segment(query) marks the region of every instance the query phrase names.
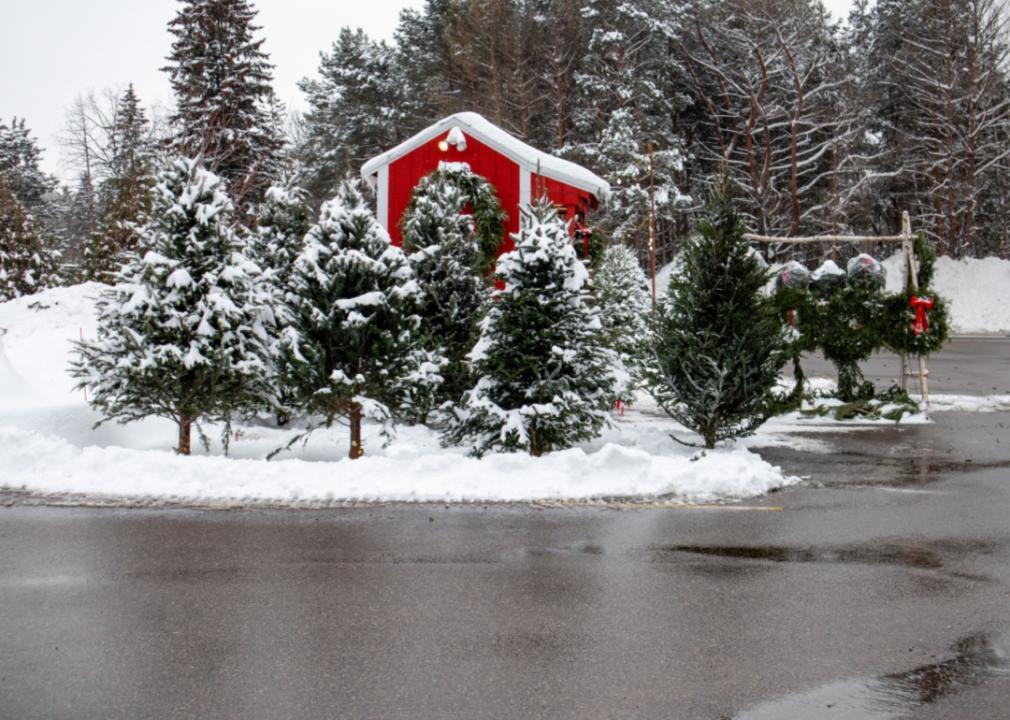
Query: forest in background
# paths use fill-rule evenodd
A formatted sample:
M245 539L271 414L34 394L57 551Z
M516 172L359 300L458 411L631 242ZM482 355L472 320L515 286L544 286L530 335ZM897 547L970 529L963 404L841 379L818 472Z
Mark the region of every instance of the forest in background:
M748 227L761 234L792 235L819 233L889 234L898 230L904 209L942 254L1010 257L1010 87L1007 72L1007 8L996 0L859 0L846 23L834 23L818 0L430 0L422 8L402 12L393 44L345 27L322 53L318 72L301 83L308 110L291 118L271 90L272 69L255 25L255 8L244 0L185 0L180 15L168 28L177 37L168 65L177 102L173 115L151 123L133 91L81 96L68 112L64 150L80 182L63 188L39 169L37 144L22 121L0 122L0 212L23 234L41 233L63 249L63 261L73 270L109 235L128 234L127 225L147 206L153 169L168 152L198 154L229 183L229 192L251 221L265 188L282 178L304 185L317 205L334 193L339 178L447 114L473 110L536 147L582 163L610 181L615 191L607 207L592 220L595 227L644 254L650 201L655 200L660 261L672 259L714 177L725 170ZM216 23L226 16L236 28L234 59L222 63L220 75L193 73L192 60L206 54ZM793 252L770 246L770 260Z

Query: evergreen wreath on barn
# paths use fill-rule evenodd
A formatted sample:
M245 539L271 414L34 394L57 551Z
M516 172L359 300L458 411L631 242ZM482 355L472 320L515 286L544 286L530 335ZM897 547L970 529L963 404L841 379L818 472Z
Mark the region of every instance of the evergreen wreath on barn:
M455 187L462 192L466 199L473 219L474 229L480 240L482 270L488 272L494 267L502 241L507 215L503 209L495 189L487 180L473 172L468 164L442 162L437 170L422 178L414 192L412 199L404 214L404 220L418 215L418 198L427 195L429 186L445 183ZM419 248L407 246L410 233L404 232L405 252L410 253Z

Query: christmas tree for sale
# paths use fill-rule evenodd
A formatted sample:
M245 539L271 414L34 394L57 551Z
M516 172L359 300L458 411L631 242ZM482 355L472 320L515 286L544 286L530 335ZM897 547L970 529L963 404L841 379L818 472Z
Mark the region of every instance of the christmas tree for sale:
M306 191L290 182L273 185L266 192L264 200L258 208L256 230L252 240L253 255L264 274L264 279L281 300L290 287L295 262L302 250L306 235L313 225L313 218Z
M422 180L415 192L402 223L404 243L420 289L419 307L425 346L446 358L444 381L434 401L457 401L472 384L467 356L479 334L477 324L480 311L491 295L490 285L480 271L484 262L473 216L464 212L469 203L467 195L443 173L436 172ZM428 408L419 408L422 422L428 414Z
M294 392L301 409L323 418L327 427L340 420L350 424L350 458L363 456L362 421L367 416L382 420L398 414L414 403L425 402L440 381L441 358L419 350L419 318L413 308L420 292L405 254L392 244L368 207L356 180L343 183L336 197L323 207L319 221L309 232L295 266L285 308L287 324L280 346L281 381Z
M267 299L258 282L259 270L247 255L247 246L233 228L234 211L222 181L192 160L178 159L170 163L159 175L152 208L139 228L139 247L117 276L115 286L100 297L97 340L78 343L72 373L90 392L91 404L107 419L125 423L153 416L169 418L179 426L178 453L190 454L192 426L201 421L229 421L238 412L262 405L269 376Z
M588 301L589 273L577 257L564 222L546 199L523 211L523 227L516 239L516 248L499 259L496 272L506 287L496 293L481 326L481 337L470 355L476 382L455 410L445 441L458 444L472 443L472 453L479 456L491 451L524 451L536 456L555 450L568 448L596 436L608 421L608 412L615 399L615 354L604 346L599 313Z
M604 341L617 355L623 367L623 386L620 390L624 399L630 399L643 378L652 355L652 329L650 320L652 301L647 278L633 250L623 245L611 245L605 249L593 277L592 290L594 299L600 310Z
M726 181L721 181L709 201L697 235L688 244L682 257L682 271L671 279L667 299L660 308L655 339L656 367L651 371L650 390L660 406L678 422L702 437L707 448L713 448L718 441L750 434L766 420L772 407L772 393L784 361L785 337L783 327L769 301L761 294L769 275L742 239L743 225L734 208Z
M269 293L274 315L283 326L287 320L285 307L286 297L291 290L295 264L304 244L306 235L313 225L313 214L308 204L306 191L289 181L269 187L258 210L256 228L251 240L252 257L262 271L262 279L265 290ZM282 383L274 383L274 395L271 400L279 425L284 425L290 420L291 410L295 403L293 391ZM276 341L272 345L275 359L279 358L279 345Z
M37 224L11 191L4 174L0 173L0 302L35 293L58 283L59 254L45 236L41 227Z

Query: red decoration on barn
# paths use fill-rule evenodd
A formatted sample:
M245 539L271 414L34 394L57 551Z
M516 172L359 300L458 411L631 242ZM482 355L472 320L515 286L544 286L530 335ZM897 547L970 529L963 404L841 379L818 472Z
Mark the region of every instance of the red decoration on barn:
M544 153L522 142L475 113L463 112L443 119L396 147L368 161L361 169L362 177L377 190L377 219L387 229L394 245L401 245L400 220L410 201L413 190L423 177L438 169L440 163L464 163L494 186L508 218L500 252L507 252L515 246L510 234L519 232L519 206L528 204L543 193L563 211L573 230L584 226L586 214L610 193L609 183L579 165Z

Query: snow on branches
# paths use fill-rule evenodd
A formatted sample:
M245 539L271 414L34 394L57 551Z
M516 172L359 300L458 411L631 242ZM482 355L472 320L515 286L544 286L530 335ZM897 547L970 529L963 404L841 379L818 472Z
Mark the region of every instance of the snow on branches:
M257 282L259 268L249 259L245 242L233 229L234 211L221 179L201 167L196 160L178 159L168 164L157 178L153 207L138 230L139 246L116 277L116 284L99 299L98 340L77 342L72 374L91 392L91 403L104 417L125 423L153 415L172 419L179 427L178 453L190 454L192 426L202 420L222 420L227 424L235 413L258 406L267 394L269 305Z
M497 275L505 284L504 290L497 291L481 326L481 337L469 355L477 381L455 410L445 441L458 444L472 443L472 453L479 456L491 451L525 451L537 457L548 451L566 448L596 436L608 420L608 411L615 399L614 354L602 345L599 313L587 301L589 273L575 255L565 224L545 199L524 210L523 226L517 237L515 250L498 258Z

